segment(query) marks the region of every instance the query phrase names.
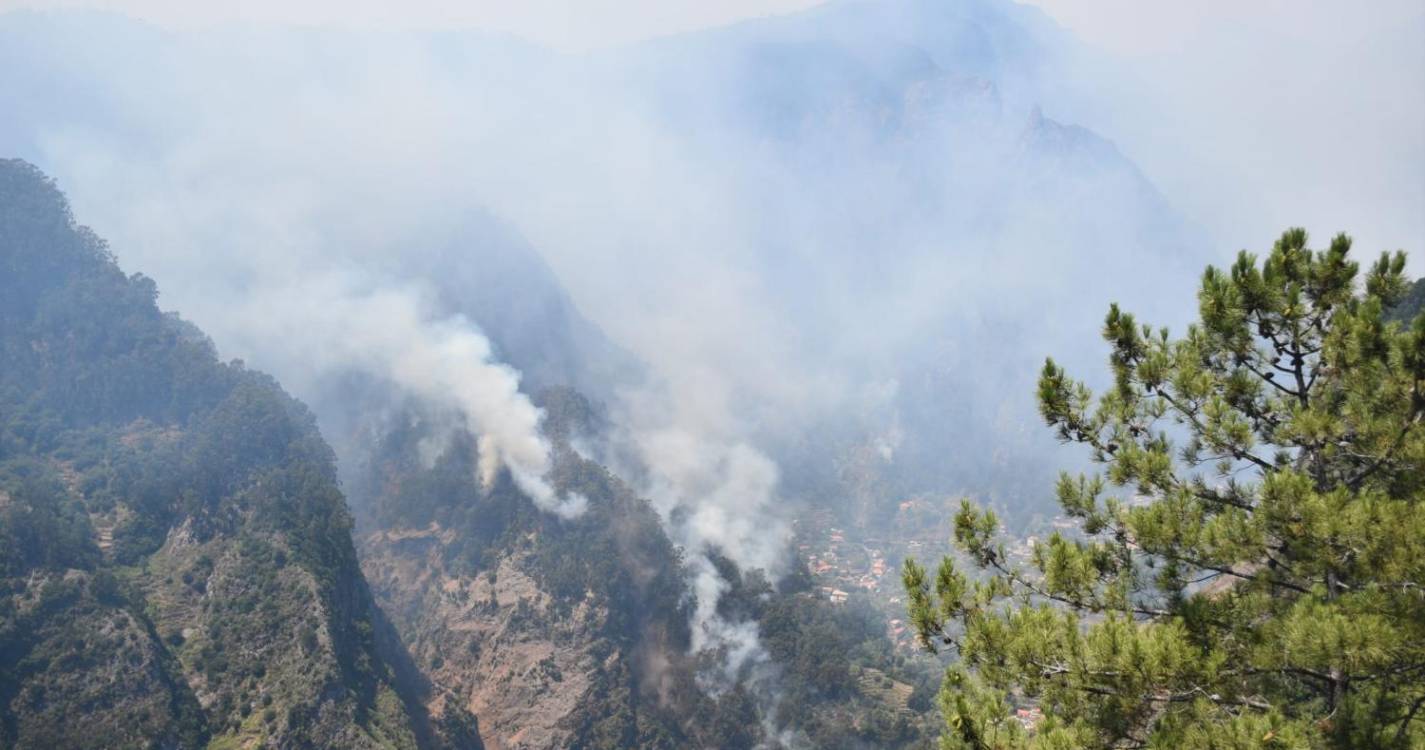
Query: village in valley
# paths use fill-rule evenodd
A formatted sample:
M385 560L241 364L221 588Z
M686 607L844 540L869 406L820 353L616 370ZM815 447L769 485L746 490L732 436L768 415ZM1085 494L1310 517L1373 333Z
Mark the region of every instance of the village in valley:
M864 596L887 617L888 634L898 647L914 648L916 644L904 620L904 595L901 582L901 572L904 561L911 558L932 566L944 555L950 555L962 561L968 571L974 568L958 554L951 539L953 532L947 522L921 524L915 522L928 517L950 517L930 509L943 507L944 501L915 498L900 502L896 516L885 532L867 534L838 521L828 512L818 512L793 521L797 554L814 582L816 595L835 604L844 604L853 596ZM1029 565L1035 546L1055 532L1071 535L1078 526L1073 520L1061 515L1050 519L1037 519L1030 525L1034 533L1013 534L1001 526L1010 563Z
M926 565L935 565L945 554L954 557L969 571L974 566L956 551L953 542L946 499L912 498L900 502L893 520L877 533L866 533L836 519L830 512L819 512L793 520L796 551L813 583L812 595L840 606L858 598L865 601L885 618L886 633L897 651L913 659L918 655L933 659L920 646L907 620L900 572L906 558L914 559ZM1011 564L1030 565L1035 547L1055 532L1071 535L1078 525L1070 518L1060 516L1035 519L1026 527L1030 530L1016 534L1002 528ZM1036 705L1028 704L1015 707L1016 719L1027 728L1034 728L1044 715Z

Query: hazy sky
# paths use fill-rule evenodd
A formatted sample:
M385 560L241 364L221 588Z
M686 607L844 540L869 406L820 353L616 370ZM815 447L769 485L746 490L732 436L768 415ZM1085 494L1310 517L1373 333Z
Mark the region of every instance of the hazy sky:
M188 0L0 0L0 9L80 7L117 11L169 26L188 27L238 20L368 28L477 28L507 32L559 48L581 49L727 23L740 19L791 12L820 4L826 0L520 0L410 0L400 3L373 0L247 0L238 4ZM1089 43L1115 53L1131 55L1176 52L1225 27L1266 28L1307 41L1331 35L1347 34L1421 15L1420 0L1375 0L1365 3L1342 0L1198 0L1182 3L1130 0L1027 0L1024 4L1038 6Z
M1086 125L1115 141L1182 210L1234 245L1243 237L1262 244L1282 226L1304 223L1318 234L1350 229L1368 252L1400 246L1414 251L1417 272L1425 252L1425 92L1425 3L1420 0L1197 0L1181 3L1128 0L1029 0L1138 81L1138 92L1103 92L1101 108L1050 114ZM361 28L476 29L505 32L563 50L581 50L804 9L824 0L415 0L397 4L376 0L247 0L238 4L185 0L0 0L0 9L78 7L107 9L180 29L242 20ZM1183 159L1184 148L1203 150Z
M1197 0L1181 3L1128 0L1029 0L1098 52L1127 77L1115 84L1138 87L1082 97L1083 107L1050 115L1086 125L1117 143L1180 209L1228 243L1263 243L1282 226L1304 224L1318 235L1349 229L1368 253L1399 246L1413 251L1416 273L1425 271L1425 65L1425 3L1420 0ZM411 0L399 4L375 0L247 0L238 4L185 0L0 0L0 9L78 7L107 9L179 29L240 21L385 29L477 29L505 32L562 50L588 49L813 7L825 0Z
M584 49L716 25L750 17L789 12L819 4L820 0L551 0L409 0L399 3L377 0L246 0L237 3L185 0L0 0L0 9L46 7L82 7L112 10L170 26L191 27L236 20L366 28L474 28L506 32L561 49Z
M1038 6L1090 45L1126 56L1173 54L1187 52L1202 39L1234 29L1257 33L1268 32L1297 39L1304 43L1325 42L1332 37L1355 36L1414 18L1418 24L1424 5L1418 0L1309 0L1194 0L1190 2L1146 2L1135 0L1022 0L1022 4Z

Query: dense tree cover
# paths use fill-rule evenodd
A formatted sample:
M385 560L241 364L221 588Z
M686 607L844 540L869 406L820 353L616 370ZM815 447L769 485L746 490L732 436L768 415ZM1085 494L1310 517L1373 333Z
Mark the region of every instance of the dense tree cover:
M336 482L333 456L317 432L313 416L268 377L217 359L213 345L194 327L157 309L153 281L121 272L102 241L76 224L60 191L33 166L0 160L0 745L22 747L193 745L237 737L291 744L410 745L411 731L375 648L367 596L350 541L351 523ZM304 628L323 635L305 666L292 661ZM260 696L273 718L253 709Z
M761 643L776 666L774 724L778 732L796 738L789 746L804 744L823 749L898 748L927 747L933 734L932 712L914 697L926 693L934 683L929 665L896 653L885 631L885 618L864 595L854 595L845 604L833 604L811 591L811 579L802 571L794 572L774 587L758 570L742 575L727 560L715 560L726 578L735 582L718 605L723 614L731 620L749 619L756 622ZM907 702L894 697L893 685L903 685L912 691Z
M1425 314L1394 322L1385 313L1406 296L1403 254L1384 255L1362 276L1344 234L1320 251L1309 249L1305 232L1290 229L1263 260L1243 252L1229 270L1207 269L1199 293L1200 320L1181 339L1140 324L1114 305L1105 324L1114 383L1097 398L1050 360L1038 382L1041 413L1062 440L1085 446L1101 473L1062 477L1056 489L1060 505L1080 526L1076 535L1055 535L1035 548L1026 566L1007 558L995 516L966 503L956 518L956 543L987 577L974 579L947 557L933 574L909 560L903 574L912 618L926 647L949 646L960 658L942 688L946 747L1411 748L1425 746L1425 427ZM1008 714L1010 697L1042 705L1046 719L1029 733Z
M37 576L38 587L29 600L9 598L0 603L0 699L6 707L0 727L0 745L19 748L142 747L199 747L208 735L204 714L191 692L173 680L182 671L151 633L142 617L126 605L127 594L112 573L85 574L76 571L62 578Z

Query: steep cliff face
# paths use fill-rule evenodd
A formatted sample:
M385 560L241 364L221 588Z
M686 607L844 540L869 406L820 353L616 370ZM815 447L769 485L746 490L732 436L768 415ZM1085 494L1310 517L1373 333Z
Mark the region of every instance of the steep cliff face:
M682 747L699 734L698 718L679 711L701 701L690 662L681 561L649 506L611 474L573 453L566 440L569 421L588 417L588 403L570 391L545 394L546 431L556 442L556 467L552 478L561 491L577 491L590 499L590 512L570 521L539 513L504 475L485 488L476 479L477 448L468 435L450 437L434 459L427 452L440 429L412 414L401 417L372 451L367 481L355 483L354 498L366 519L358 539L363 568L378 602L429 684L426 708L436 721L454 711L478 716L480 737L488 748L623 747Z
M572 747L579 710L596 697L591 692L625 655L610 649L603 636L610 612L605 607L583 602L562 613L554 596L526 572L531 553L517 551L483 572L464 574L445 565L444 554L453 542L453 533L433 524L426 529L376 532L362 540L364 571L395 625L407 635L411 648L435 689L429 692L428 711L438 719L459 708L479 717L481 738L490 750Z
M121 273L101 240L75 224L61 193L25 162L0 160L0 745L19 748L108 747L415 747L417 734L385 661L378 655L371 602L350 541L350 519L336 483L333 459L306 409L266 376L217 360L212 345L193 327L158 311L153 282Z

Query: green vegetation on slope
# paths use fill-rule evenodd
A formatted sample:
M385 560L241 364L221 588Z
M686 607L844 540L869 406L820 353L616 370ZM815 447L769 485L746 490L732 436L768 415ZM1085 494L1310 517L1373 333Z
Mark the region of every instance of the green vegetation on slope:
M1401 299L1388 309L1387 318L1404 323L1408 323L1425 311L1425 277L1415 281Z
M332 454L318 435L311 415L268 377L217 360L213 347L193 326L158 311L153 281L121 273L102 241L73 221L64 198L49 180L23 161L0 161L0 745L19 748L193 746L256 742L287 746L413 747L411 724L375 648L369 601L349 537L351 524L336 483Z

